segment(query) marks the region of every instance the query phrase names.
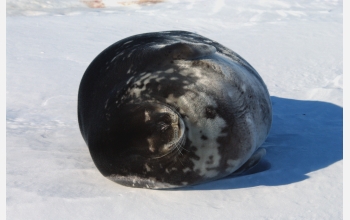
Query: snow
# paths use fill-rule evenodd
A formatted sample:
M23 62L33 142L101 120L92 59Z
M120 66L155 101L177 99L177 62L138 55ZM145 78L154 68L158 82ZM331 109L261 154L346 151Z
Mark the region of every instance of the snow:
M90 8L80 0L7 0L6 23L6 215L8 219L343 219L343 2L339 0L319 0L241 1L170 0L155 4L138 4L133 1L103 0L104 8ZM214 40L232 49L245 59L257 70L264 80L272 97L273 107L273 122L271 131L263 146L268 150L265 158L271 165L270 169L256 174L220 180L179 190L151 190L123 187L102 176L93 164L87 147L79 131L77 119L77 92L82 75L89 64L101 51L116 41L135 34L166 30L184 30L194 32Z

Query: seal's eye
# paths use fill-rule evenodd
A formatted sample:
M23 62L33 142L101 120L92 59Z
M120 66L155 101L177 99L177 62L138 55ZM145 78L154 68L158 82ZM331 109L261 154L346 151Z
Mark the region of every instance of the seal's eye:
M166 113L158 113L157 118L156 120L163 121L163 122L171 124L172 120L170 114Z

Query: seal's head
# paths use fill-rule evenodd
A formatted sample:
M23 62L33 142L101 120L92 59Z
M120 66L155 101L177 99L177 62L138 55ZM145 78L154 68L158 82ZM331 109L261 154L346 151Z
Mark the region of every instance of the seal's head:
M126 157L138 155L148 159L155 159L163 157L172 153L177 154L182 146L185 138L184 135L184 123L177 111L163 104L154 102L145 102L141 103L135 103L126 105L119 109L118 122L112 124L114 125L111 132L114 134L113 140L116 146L128 146L127 148L123 148L119 155L122 157Z
M167 181L158 181L166 176L170 178L167 169L172 164L182 163L178 160L180 155L183 156L184 146L186 142L185 125L181 115L173 107L154 101L146 101L137 103L129 103L113 108L109 108L107 112L117 112L118 114L102 119L100 124L102 129L94 128L95 131L92 138L88 138L90 147L90 152L95 163L101 173L113 181L128 186L147 188L173 188L179 186L167 183Z

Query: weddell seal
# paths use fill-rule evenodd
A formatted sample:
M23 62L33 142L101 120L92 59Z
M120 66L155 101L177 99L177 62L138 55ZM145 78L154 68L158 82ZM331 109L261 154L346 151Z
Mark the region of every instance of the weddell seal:
M197 34L183 31L167 31L163 32L147 33L128 37L113 44L103 51L91 62L81 80L78 97L78 119L81 132L96 166L103 175L109 179L125 186L158 189L182 187L218 179L234 173L241 173L256 165L266 152L263 148L259 148L265 140L271 127L272 117L272 110L270 98L267 88L262 79L254 68L236 53L216 42Z

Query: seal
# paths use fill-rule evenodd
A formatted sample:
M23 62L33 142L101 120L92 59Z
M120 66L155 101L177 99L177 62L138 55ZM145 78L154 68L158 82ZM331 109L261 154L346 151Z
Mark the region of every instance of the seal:
M272 108L269 93L265 84L255 69L235 52L214 41L194 33L182 31L167 31L141 34L129 37L114 43L99 54L88 67L81 80L78 96L78 119L81 132L96 166L105 177L122 185L133 187L159 189L182 187L210 181L225 177L231 174L240 174L255 166L265 154L265 149L260 147L268 135L272 121Z

